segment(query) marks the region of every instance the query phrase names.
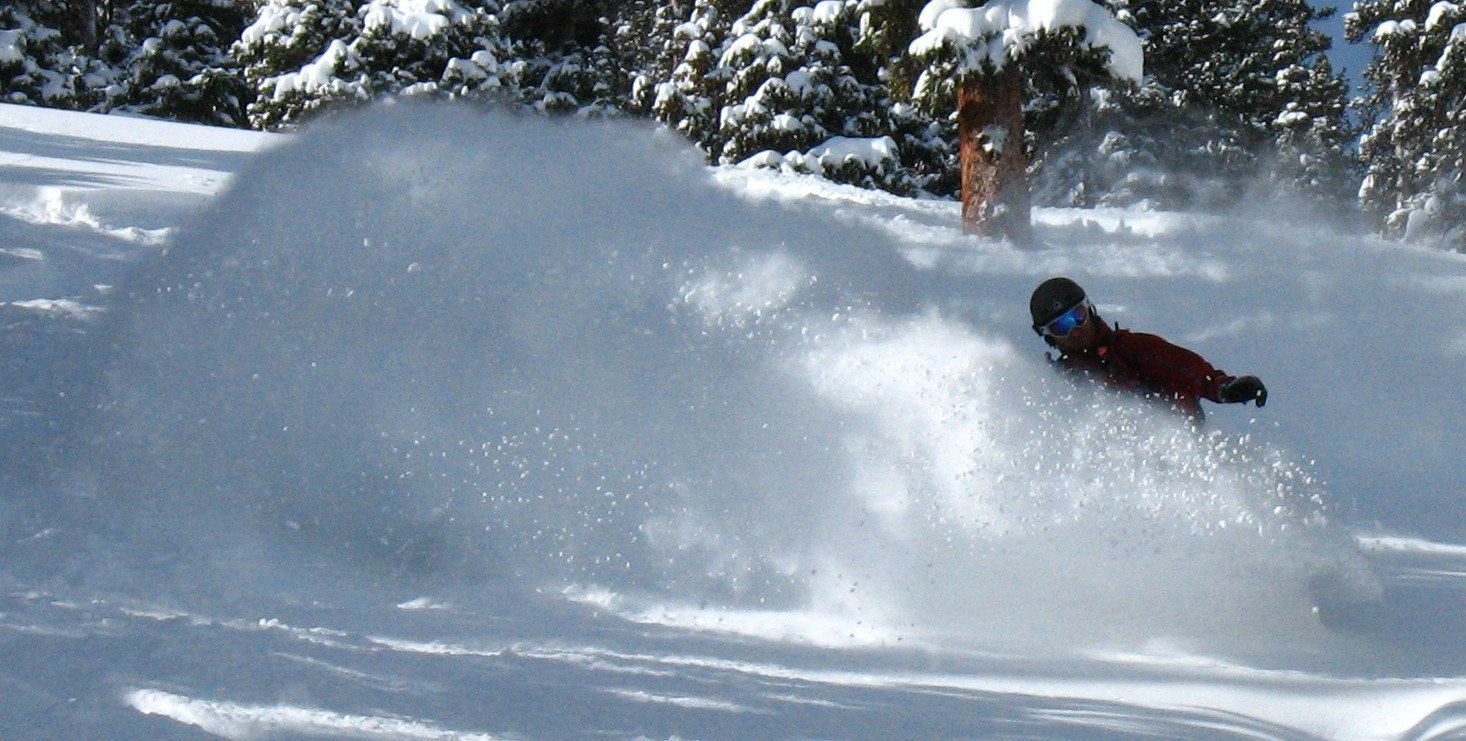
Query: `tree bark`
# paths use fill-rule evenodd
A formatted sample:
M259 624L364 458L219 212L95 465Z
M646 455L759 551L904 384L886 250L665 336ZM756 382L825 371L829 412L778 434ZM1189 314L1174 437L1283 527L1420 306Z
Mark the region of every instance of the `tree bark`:
M958 90L958 127L963 228L965 233L989 237L1006 237L1015 243L1024 244L1031 242L1031 208L1027 177L1027 163L1022 105L1021 77L1011 68L997 75L969 78L961 83Z

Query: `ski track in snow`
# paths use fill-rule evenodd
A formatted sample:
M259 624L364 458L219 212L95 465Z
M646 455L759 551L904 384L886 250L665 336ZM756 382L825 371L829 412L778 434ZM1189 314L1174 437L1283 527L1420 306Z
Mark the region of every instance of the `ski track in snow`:
M1466 328L1448 325L1432 349L1396 342L1466 296L1466 263L1457 257L1299 229L1282 219L1041 208L1036 251L961 237L952 202L904 199L767 171L703 169L661 138L496 118L488 130L526 145L448 157L476 124L461 114L398 109L291 138L0 105L0 312L12 385L0 406L0 431L11 445L0 512L1 737L669 738L1042 736L1047 737L1451 738L1466 729L1466 539L1454 463L1466 425L1460 407L1421 401L1421 389L1459 387ZM1045 374L1022 307L1032 284L1054 273L1081 276L1109 318L1194 345L1232 372L1259 372L1276 392L1267 409L1212 407L1209 437L1187 437L1151 410L1060 389ZM97 383L112 390L100 420L73 412L65 399ZM545 174L514 211L487 206L524 172ZM1320 341L1354 322L1369 324L1347 354ZM120 361L92 347L131 321ZM482 257L476 238L539 244ZM336 414L361 421L361 437L316 423ZM101 467L76 429L102 433ZM639 336L628 350L606 339L624 328ZM679 189L708 211L688 216ZM454 408L484 392L489 408ZM706 441L678 425L690 413ZM1368 391L1343 404L1336 388Z

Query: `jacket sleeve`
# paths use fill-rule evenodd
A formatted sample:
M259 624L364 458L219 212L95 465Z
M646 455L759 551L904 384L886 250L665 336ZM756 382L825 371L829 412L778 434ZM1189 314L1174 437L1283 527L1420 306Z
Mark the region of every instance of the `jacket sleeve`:
M1203 398L1220 403L1220 387L1234 377L1214 367L1195 352L1173 344L1156 335L1130 332L1123 338L1121 350L1134 371L1147 386L1162 394L1182 398Z

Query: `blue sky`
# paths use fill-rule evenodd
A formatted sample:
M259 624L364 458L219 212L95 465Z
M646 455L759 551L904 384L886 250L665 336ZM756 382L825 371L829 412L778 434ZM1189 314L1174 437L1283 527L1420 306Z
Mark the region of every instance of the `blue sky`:
M1314 0L1313 4L1317 7L1334 7L1338 9L1335 15L1320 24L1320 28L1329 34L1333 40L1333 47L1328 56L1335 69L1346 74L1353 94L1357 94L1362 79L1361 75L1372 54L1373 46L1368 44L1349 44L1344 37L1344 15L1352 10L1353 5L1352 1L1338 0Z

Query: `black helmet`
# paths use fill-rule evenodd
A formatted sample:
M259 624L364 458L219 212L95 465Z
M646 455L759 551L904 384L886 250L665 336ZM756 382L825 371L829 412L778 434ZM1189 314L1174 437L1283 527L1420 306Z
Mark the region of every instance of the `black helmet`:
M1033 293L1030 302L1030 309L1034 329L1038 330L1087 298L1084 291L1076 282L1064 277L1054 277L1040 284Z

